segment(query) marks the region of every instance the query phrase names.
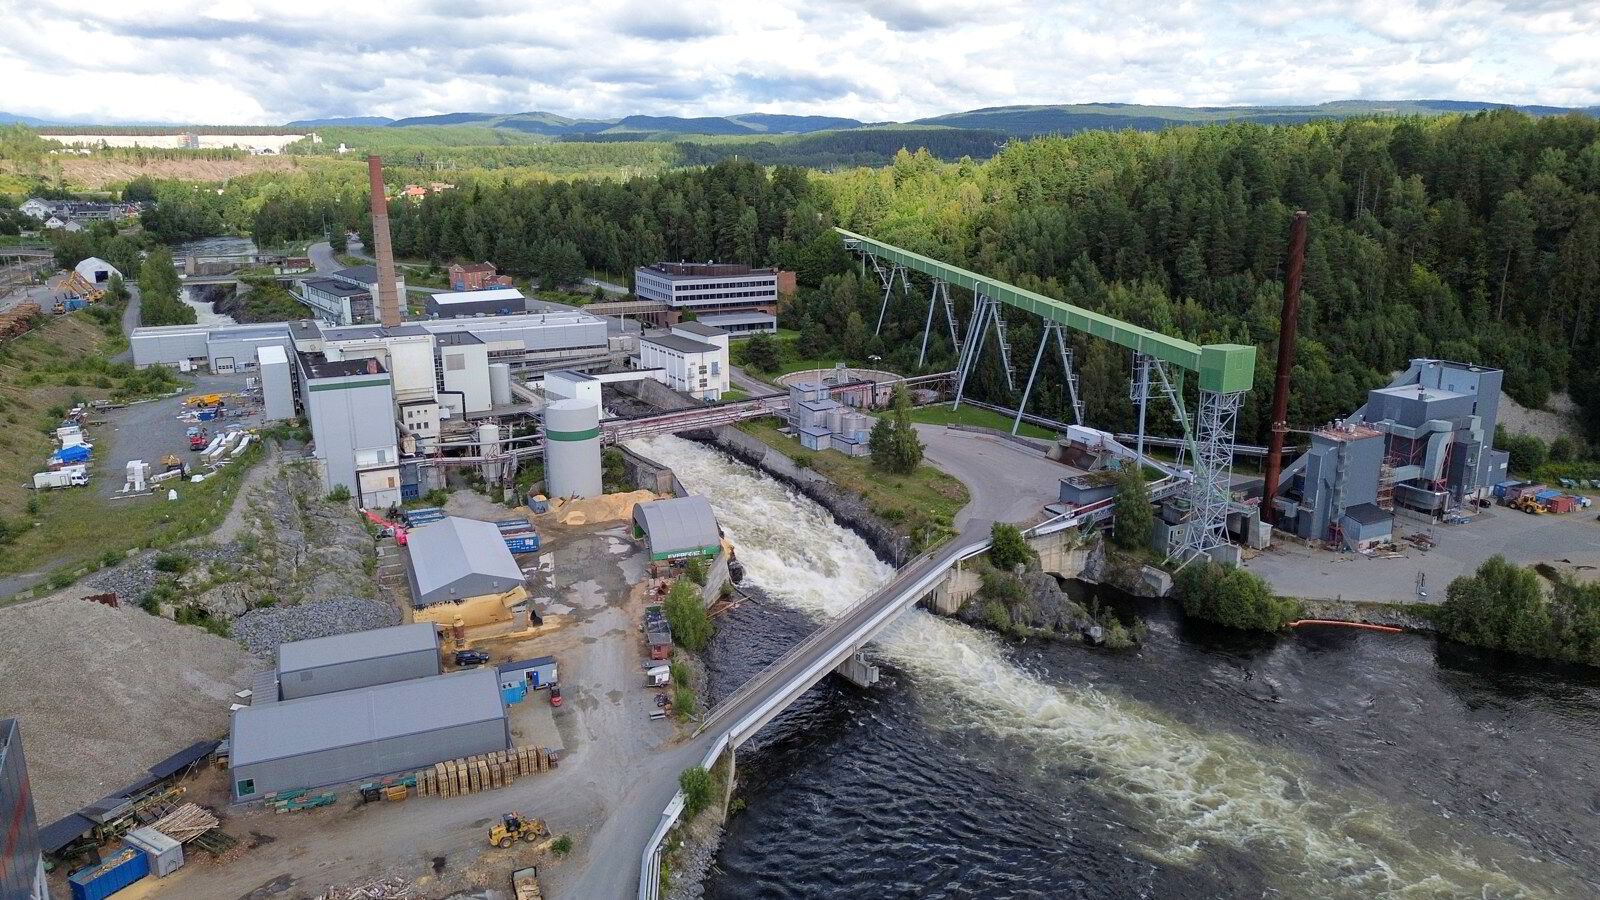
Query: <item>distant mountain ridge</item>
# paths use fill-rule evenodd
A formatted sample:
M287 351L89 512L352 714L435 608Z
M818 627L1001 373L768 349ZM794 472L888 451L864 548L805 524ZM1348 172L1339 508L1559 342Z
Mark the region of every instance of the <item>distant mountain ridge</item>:
M576 119L545 112L503 113L467 112L404 118L389 123L390 127L465 125L506 129L570 140L581 140L584 135L609 136L613 140L647 134L670 140L671 135L759 135L804 134L871 127L918 126L982 130L1021 137L1099 129L1158 130L1175 126L1225 122L1268 124L1296 124L1315 120L1377 115L1441 115L1510 107L1535 116L1559 115L1574 112L1600 116L1600 106L1580 108L1454 100L1356 100L1305 105L1217 106L1157 106L1112 102L1107 103L1005 106L976 109L913 120L905 123L867 123L847 117L751 113L726 116L686 117L638 114L612 119Z
M377 116L350 116L348 117L337 117L297 120L286 123L286 127L361 126L385 126L393 124L395 120L389 117Z

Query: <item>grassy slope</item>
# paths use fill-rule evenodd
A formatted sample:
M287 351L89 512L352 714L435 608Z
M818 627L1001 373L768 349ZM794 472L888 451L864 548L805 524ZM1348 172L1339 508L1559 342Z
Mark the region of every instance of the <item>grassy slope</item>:
M159 546L208 531L221 522L237 481L249 466L229 465L223 475L179 488L180 500L168 503L163 496L114 501L99 495L102 478L122 479L123 473L107 471L99 461L91 465L91 485L85 488L60 489L34 494L31 488L32 474L45 469L45 461L54 449L52 407L70 405L75 397L90 401L109 397L121 379L109 379L110 387L97 387L97 377L79 372L42 372L46 362L73 363L122 346L94 325L85 313L57 317L33 333L1 345L0 364L0 518L32 525L11 544L0 547L0 575L44 569L79 571L96 566L103 555L141 546ZM30 497L38 500L37 514L26 511ZM257 451L248 451L243 458L252 463L260 457ZM91 425L89 436L93 442L96 429Z
M949 529L955 515L969 500L967 488L955 478L924 463L912 474L903 476L885 473L873 467L870 458L848 457L836 451L810 451L801 447L796 440L781 433L775 420L757 420L738 427L800 463L828 477L836 484L863 497L874 512L892 523L903 533L909 533L908 523L923 515L945 530Z
M1009 433L1012 425L1012 420L1002 414L970 406L964 406L958 411L952 409L952 405L941 404L912 410L912 421L940 425L958 424L991 428ZM1023 436L1052 440L1057 436L1050 430L1024 422L1018 433Z

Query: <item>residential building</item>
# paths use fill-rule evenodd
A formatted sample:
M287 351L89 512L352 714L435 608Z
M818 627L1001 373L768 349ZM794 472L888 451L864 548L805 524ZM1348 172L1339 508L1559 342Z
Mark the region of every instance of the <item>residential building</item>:
M1274 504L1277 527L1308 539L1322 540L1341 548L1364 549L1375 541L1388 539L1396 513L1431 522L1455 512L1473 510L1470 501L1486 497L1508 470L1508 453L1492 448L1502 377L1500 370L1440 360L1414 359L1407 370L1385 387L1369 391L1367 402L1346 419L1312 431L1310 450L1283 470Z
M342 486L365 508L384 509L401 502L395 400L391 375L377 358L330 359L321 353L297 354L302 399L313 434L315 457L321 465L326 490Z
M765 324L768 319L775 330L779 299L779 272L771 268L754 268L739 264L662 263L635 269L635 294L641 299L661 302L668 307L667 316L670 323L680 322L687 311L711 326L721 327L716 317L728 314L759 315L767 318L760 320L744 319L742 330L750 330L751 324Z
M278 646L276 672L280 700L288 700L440 675L440 648L436 627L427 623L414 623L284 643Z
M727 333L692 321L673 326L668 332L644 334L639 340L638 368L662 370L660 380L669 387L699 399L716 400L729 388Z
M55 215L52 215L44 221L44 228L54 230L61 229L67 225L67 221Z
M424 313L434 319L483 316L516 315L527 311L526 297L514 287L490 287L481 289L461 290L427 295L424 302Z
M510 731L495 669L480 668L240 708L233 713L230 737L230 770L233 798L242 802L281 790L323 787L413 771L443 761L504 750L510 746Z
M452 264L447 268L448 279L453 291L475 291L503 287L513 287L511 277L497 274L497 268L490 262L466 264Z
M20 211L34 218L42 221L54 214L56 202L44 200L37 198L30 198L18 207Z
M49 894L41 851L33 797L24 755L19 721L15 718L0 719L0 898L7 900L48 900Z

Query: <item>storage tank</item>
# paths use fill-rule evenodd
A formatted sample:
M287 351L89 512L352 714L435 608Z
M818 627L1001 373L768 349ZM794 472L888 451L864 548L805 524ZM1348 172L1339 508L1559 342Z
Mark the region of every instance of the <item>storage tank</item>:
M479 448L479 455L485 459L481 464L481 472L486 482L493 483L499 480L501 464L498 460L501 450L500 442L501 434L499 426L491 422L484 422L477 427L477 436Z
M546 407L544 415L546 471L548 494L553 497L587 497L601 495L602 489L599 414L598 403L579 399L565 399L551 402Z
M498 363L488 365L489 375L491 405L497 407L510 405L513 401L511 388L511 370L508 364Z

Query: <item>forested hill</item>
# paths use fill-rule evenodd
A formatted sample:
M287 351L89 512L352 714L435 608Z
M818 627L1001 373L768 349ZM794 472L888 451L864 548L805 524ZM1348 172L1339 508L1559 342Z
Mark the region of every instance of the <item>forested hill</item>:
M987 163L944 164L924 154L899 154L893 166L828 175L735 162L622 183L529 184L448 192L395 212L396 250L406 256L489 258L518 273L585 266L616 272L659 258L719 258L790 265L812 286L784 313L785 325L803 329L807 351L882 356L901 369L913 369L926 301L898 300L881 339L863 329L877 317L876 286L862 285L824 229L834 223L1011 280L1074 303L1202 342L1242 341L1262 347L1254 394L1241 419L1241 439L1263 440L1288 221L1297 207L1312 213L1291 427L1313 426L1347 413L1412 356L1437 356L1504 367L1510 394L1536 406L1553 390L1567 389L1585 406L1592 428L1600 414L1600 123L1583 116L1534 118L1507 110L1460 117L1354 121L1287 126L1219 125L1154 133L1100 132L1011 143ZM1103 427L1130 424L1126 357L1103 342L1088 341L1077 350L1091 420ZM1067 415L1059 374L1047 359L1044 386L1034 396L1048 413ZM996 361L980 365L977 390L998 400L1005 393ZM1037 337L1036 324L1019 315L1010 333L1020 356ZM951 365L948 339L934 335L929 369Z
M1094 133L1013 143L982 166L952 167L904 156L887 171L855 171L828 181L841 225L949 259L1087 307L1202 342L1233 341L1274 345L1288 221L1297 207L1312 213L1291 427L1315 426L1355 408L1364 392L1419 355L1504 367L1507 391L1524 404L1541 405L1552 390L1569 389L1586 409L1591 429L1600 421L1600 122L1581 116L1536 119L1503 109L1462 118L1374 120L1281 127L1229 125L1155 133ZM1127 411L1119 385L1128 364L1096 341L1086 349L1084 385L1090 408L1113 420ZM1270 394L1271 354L1262 354L1257 373L1257 397ZM1260 408L1245 412L1242 436L1265 435ZM892 348L911 331L901 324L885 343ZM988 389L996 389L998 369L984 370Z

